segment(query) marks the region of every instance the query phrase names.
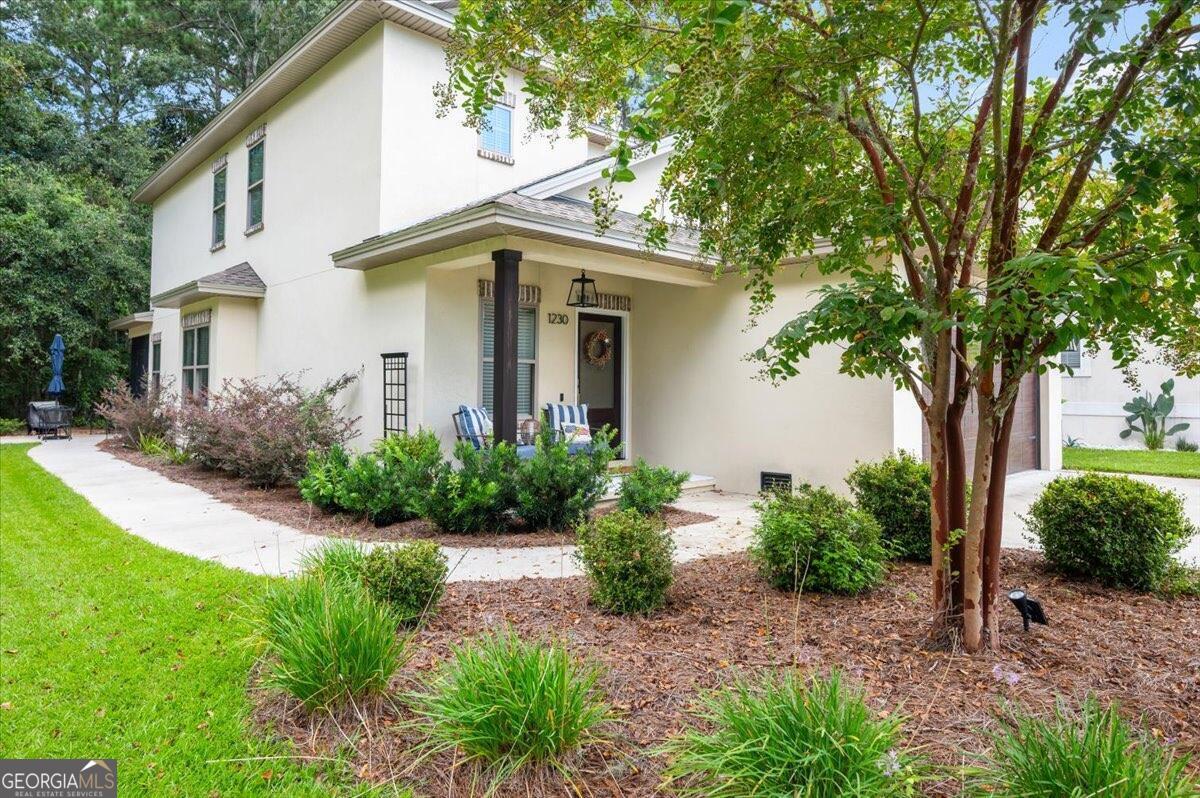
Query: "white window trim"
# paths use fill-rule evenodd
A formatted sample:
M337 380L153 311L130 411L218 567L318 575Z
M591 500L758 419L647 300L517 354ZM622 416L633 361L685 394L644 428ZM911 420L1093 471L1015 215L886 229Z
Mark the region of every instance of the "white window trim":
M200 396L196 388L197 382L194 372L203 369L207 372L207 385L203 399L211 389L212 347L213 340L211 322L185 327L182 331L180 340L181 374L180 392L183 398L194 398ZM208 359L206 363L200 365L195 362L198 349L199 330L208 329ZM192 354L194 359L190 365L185 361L187 350L184 342L188 332L193 334ZM192 387L190 391L187 387L187 375L189 371L193 372Z
M229 189L227 165L222 157L219 168L214 167L213 173L214 189L218 176L224 174L225 184L225 200L219 204L213 204L210 220L211 225L210 236L210 252L215 252L225 247L228 234L228 197ZM223 215L223 228L221 240L216 240L216 217L219 210Z
M477 156L508 165L513 165L515 160L511 151L513 149L512 144L515 132L516 108L516 99L514 93L506 92L501 99L496 102L495 106L507 108L509 112L509 131L510 153L505 153L485 147L483 136L484 131L480 129L477 140Z
M265 223L265 138L260 134L253 142L247 142L247 175L248 179L246 193L246 228L243 235L250 235L264 229ZM262 146L263 161L262 174L259 180L252 183L249 180L250 171L249 167L250 161L250 154L254 148ZM252 208L250 197L255 188L261 188L262 197L260 205L261 209L261 219L256 223L251 224L250 216Z
M518 357L518 365L531 365L533 369L531 377L531 414L518 413L518 420L537 418L539 405L537 392L539 371L538 360L540 352L540 337L538 311L539 304L528 302L519 302L517 307L532 309L534 313L534 355L532 359ZM483 365L488 362L494 363L494 356L490 357L484 355L484 304L494 302L494 298L489 295L479 297L479 353L477 371L479 378L478 407L485 407L483 376Z

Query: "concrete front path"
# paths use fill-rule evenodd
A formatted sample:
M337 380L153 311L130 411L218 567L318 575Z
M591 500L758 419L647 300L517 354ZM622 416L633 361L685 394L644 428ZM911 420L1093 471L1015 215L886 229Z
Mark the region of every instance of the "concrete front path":
M120 527L151 542L173 550L251 572L275 575L296 572L302 554L321 544L324 538L250 515L199 490L111 456L95 447L100 436L77 436L72 440L50 441L31 449L30 457L77 492ZM452 569L450 581L519 579L525 577L563 577L580 573L571 556L574 546L513 548L475 547L443 547ZM676 505L718 517L715 521L683 527L675 532L679 562L744 549L755 519L750 504L754 497L710 491L685 495Z
M1070 471L1027 471L1009 476L1006 487L1005 518L1002 540L1003 547L1020 548L1038 548L1026 538L1026 526L1022 518L1047 484L1056 477L1077 475L1084 472ZM1185 513L1195 525L1200 526L1200 480L1194 479L1130 474L1131 478L1146 482L1162 489L1175 491L1183 497ZM1179 561L1200 565L1200 535L1194 537L1178 556Z

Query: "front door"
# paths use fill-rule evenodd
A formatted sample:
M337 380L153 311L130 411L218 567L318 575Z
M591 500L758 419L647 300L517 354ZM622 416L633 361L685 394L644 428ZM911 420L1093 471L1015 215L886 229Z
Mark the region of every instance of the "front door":
M606 424L618 431L613 443L614 447L622 441L623 370L622 317L580 312L578 319L578 403L587 403L589 425L595 432Z

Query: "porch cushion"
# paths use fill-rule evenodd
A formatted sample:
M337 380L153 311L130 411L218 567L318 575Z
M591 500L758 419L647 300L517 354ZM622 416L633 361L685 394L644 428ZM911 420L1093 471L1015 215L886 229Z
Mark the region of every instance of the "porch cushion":
M562 432L565 439L568 443L575 444L590 444L592 440L591 430L586 422L582 424L566 423L562 424Z
M463 436L477 449L485 447L489 442L493 433L493 422L485 408L470 406L464 404L459 406L460 416Z
M565 433L565 424L588 426L588 421L587 417L588 407L586 403L577 405L560 403L546 403L545 410L551 429L558 433Z

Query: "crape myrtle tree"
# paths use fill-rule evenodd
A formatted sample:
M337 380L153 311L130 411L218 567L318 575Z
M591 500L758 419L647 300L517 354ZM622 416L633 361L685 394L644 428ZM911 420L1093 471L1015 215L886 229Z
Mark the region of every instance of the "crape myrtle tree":
M1052 357L1074 338L1105 342L1127 363L1147 344L1169 345L1195 336L1200 247L1200 86L1197 4L1175 0L1144 2L1017 0L711 0L464 0L458 11L442 102L466 107L469 125L499 96L510 70L523 71L533 125L546 130L614 119L620 109L634 108L615 150L607 190L592 193L601 228L640 145L673 141L655 200L644 210L648 246L660 245L671 224L695 228L705 257L746 275L754 317L772 305L774 276L784 263L830 275L814 302L751 354L775 381L795 376L815 345L836 345L847 375L888 378L910 390L928 425L932 461L933 617L935 630L975 651L996 641L1001 523L1012 410L1022 376L1055 367ZM974 462L965 460L963 418L970 396L978 405ZM628 96L640 74L662 76L638 98ZM804 257L826 239L833 251L817 260ZM1058 48L1039 73L1036 49Z

